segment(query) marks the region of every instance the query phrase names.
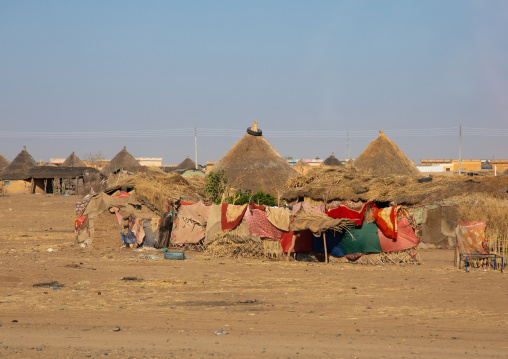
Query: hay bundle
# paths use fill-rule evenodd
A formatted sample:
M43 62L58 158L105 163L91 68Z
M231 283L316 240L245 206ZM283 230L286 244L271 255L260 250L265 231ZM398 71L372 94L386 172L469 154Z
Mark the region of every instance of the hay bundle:
M198 180L187 180L179 174L175 173L169 173L152 171L144 173L140 173L123 179L119 182L119 186L131 185L135 188L137 196L145 198L156 207L159 212L164 213L167 209L167 199L175 200L180 199L196 202L204 198L203 188Z
M325 230L332 230L340 232L344 232L349 227L354 226L354 223L344 218L335 219L330 217L324 213L312 210L308 211L301 209L298 212L292 215L292 219L290 227L292 231L299 231L308 229L312 231L316 236L320 236Z

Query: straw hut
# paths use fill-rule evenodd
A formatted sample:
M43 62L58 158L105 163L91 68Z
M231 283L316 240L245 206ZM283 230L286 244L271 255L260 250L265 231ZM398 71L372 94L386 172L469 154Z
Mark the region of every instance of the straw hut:
M254 193L260 190L277 196L279 190L281 190L288 179L296 176L298 174L262 135L262 131L257 128L257 122L254 122L253 126L247 129L247 134L238 141L221 159L212 169L214 171L224 170L227 175L229 184L235 188Z
M335 157L333 151L332 153L323 163L323 165L328 166L342 166L343 164Z
M300 174L305 174L309 172L312 168L309 164L302 159L299 160L293 165L293 169Z
M31 155L27 151L25 145L22 151L18 154L14 160L0 172L0 178L2 182L3 193L32 193L32 187L30 179L31 178L29 173L30 169L37 166L37 164Z
M141 166L137 160L127 151L125 145L122 150L101 170L101 173L106 176L119 170L124 170L134 172L138 172L143 170L143 166Z
M73 151L72 154L68 156L66 160L63 162L61 166L64 167L87 167L84 162L79 159L75 154Z
M4 157L4 156L0 154L0 171L1 171L11 163Z
M411 175L417 175L421 173L412 162L400 149L397 145L387 138L381 129L377 138L369 144L365 150L354 160L353 165L358 169L367 172L372 175L376 176Z

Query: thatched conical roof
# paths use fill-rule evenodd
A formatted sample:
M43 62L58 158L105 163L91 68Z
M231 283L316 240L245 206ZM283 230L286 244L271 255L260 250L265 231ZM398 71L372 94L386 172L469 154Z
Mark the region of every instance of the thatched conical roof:
M178 164L176 168L181 170L182 169L186 170L191 169L196 169L196 165L195 162L188 157L187 156L185 160L184 160L179 164Z
M86 165L76 156L74 152L72 152L72 154L68 156L66 160L63 162L61 166L64 167L86 167Z
M238 189L249 190L254 193L260 190L266 193L277 195L277 190L280 190L288 179L298 174L262 135L262 131L257 129L257 121L254 125L247 130L247 134L243 137L223 156L219 162L215 164L212 170L215 171L224 170L227 175L229 184Z
M333 151L332 153L323 163L324 165L329 166L342 166L343 164L335 157Z
M119 169L127 170L137 172L135 171L141 170L142 167L136 159L127 151L125 146L101 171L104 175L107 175L114 172Z
M0 154L0 171L2 170L10 164L10 163L4 156Z
M367 148L354 160L353 164L356 168L377 176L408 175L417 175L421 173L416 167L400 149L397 145L387 138L383 131L379 131L379 136L367 146Z
M24 146L22 151L18 154L14 160L0 172L0 178L3 180L22 180L30 178L29 171L31 168L37 166L37 164L31 155L26 151L26 147Z
M294 167L309 166L310 166L309 164L302 159L300 159L300 160L296 162L293 166Z

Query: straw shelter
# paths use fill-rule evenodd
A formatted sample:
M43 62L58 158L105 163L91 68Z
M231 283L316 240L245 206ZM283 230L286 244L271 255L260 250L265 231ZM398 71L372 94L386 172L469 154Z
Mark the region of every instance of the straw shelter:
M335 157L333 151L332 153L323 163L323 165L328 166L342 166L343 164Z
M64 167L86 167L85 163L78 158L73 151L62 164L61 166Z
M403 153L397 145L387 138L383 131L379 131L379 136L367 146L367 148L354 160L353 165L358 169L367 172L372 175L379 176L408 175L418 175L420 172L407 156Z
M180 174L184 174L185 172L189 170L194 170L194 172L197 168L196 163L188 157L186 157L180 164L176 165L171 172L175 172Z
M4 157L4 156L0 154L0 171L1 171L11 163Z
M101 170L101 173L107 176L108 175L116 172L119 170L124 170L134 172L138 172L143 170L143 166L141 166L137 160L127 151L125 145L122 150Z
M277 192L282 189L286 181L290 178L294 177L298 174L262 135L262 131L257 128L257 122L254 122L253 126L247 129L247 134L238 141L221 159L218 163L214 165L213 171L225 170L229 184L235 188L254 193L260 190L278 196Z
M302 159L299 160L293 165L293 169L300 174L305 174L309 172L312 168L309 164Z
M25 145L22 151L18 154L14 160L0 172L0 178L2 181L2 191L5 193L31 193L31 189L32 189L29 172L31 168L37 166L37 164L31 155L27 151Z

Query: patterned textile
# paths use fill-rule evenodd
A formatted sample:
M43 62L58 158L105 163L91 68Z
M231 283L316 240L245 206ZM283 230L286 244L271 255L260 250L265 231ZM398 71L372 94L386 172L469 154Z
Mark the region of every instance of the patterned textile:
M143 220L142 218L138 218L134 220L134 224L131 231L136 237L136 242L137 246L140 246L144 240L145 234L143 226Z
M398 223L397 222L398 218L402 216L410 216L409 212L402 206L393 206L380 209L375 209L372 216L376 219L376 223L383 233L387 237L397 240Z
M278 208L267 207L266 209L267 217L268 221L273 225L279 229L286 232L289 231L290 219L290 211L287 209L282 207Z
M324 206L323 205L315 207L314 208L309 204L305 202L297 202L292 208L292 212L293 214L297 213L300 208L303 208L303 210L308 211L314 211L318 212L323 213Z
M489 254L488 250L486 240L484 233L487 223L485 222L465 222L459 221L458 225L456 229L456 241L459 251L459 253L463 254L465 253L469 254L473 253L484 254Z
M234 229L241 221L244 216L247 209L247 204L241 206L233 205L226 203L222 203L221 208L221 221L222 231Z
M261 237L275 239L279 240L282 236L283 232L278 229L274 226L268 221L266 212L257 209L253 209L251 214L251 211L245 211L245 218L251 235Z
M368 202L364 204L357 204L353 202L342 202L337 208L331 209L325 212L329 216L333 218L345 218L350 220L358 225L362 225L363 221L365 209L369 206L374 207L376 205L372 202Z

